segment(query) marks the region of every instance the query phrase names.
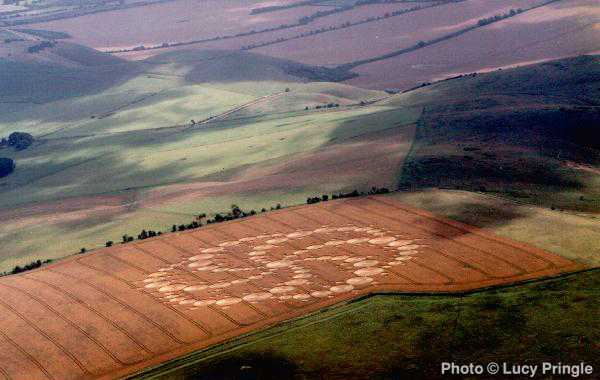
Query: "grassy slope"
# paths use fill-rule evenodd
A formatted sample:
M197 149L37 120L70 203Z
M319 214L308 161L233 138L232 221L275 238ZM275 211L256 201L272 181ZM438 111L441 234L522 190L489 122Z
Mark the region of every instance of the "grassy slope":
M294 76L287 73L290 68L306 67L290 62L249 53L221 51L180 51L159 55L142 62L127 62L106 54L65 42L58 42L56 46L31 54L25 53L26 47L36 44L34 40L0 45L0 118L0 134L7 134L15 130L25 131L38 136L62 137L141 130L187 124L191 119L202 120L264 96L282 92L290 87L305 97L305 102L310 105L326 102L347 103L382 97L384 92L363 90L344 85L307 83L309 79ZM289 103L295 99L283 100L277 108L281 110L303 109L305 105Z
M600 57L580 57L492 73L465 77L440 83L398 96L390 100L389 104L417 104L425 106L425 111L420 120L412 155L403 168L401 186L408 188L438 187L488 191L542 206L591 212L600 212L600 176L593 171L600 163L600 148L597 137L600 118L597 100L600 96ZM578 165L584 169L574 169L572 164Z
M44 200L112 192L127 189L144 188L180 182L188 182L211 176L215 180L226 180L235 169L312 150L329 143L334 139L342 140L369 131L361 125L354 124L347 128L339 128L349 120L364 117L363 123L373 131L386 129L399 122L410 123L419 113L380 107L372 107L316 114L308 113L264 121L256 120L249 123L218 122L207 128L148 131L141 133L132 133L63 139L48 140L31 149L19 152L6 151L16 160L18 167L14 174L2 180L5 189L0 204L6 206ZM383 116L383 112L392 110Z
M390 107L345 109L332 112L305 112L303 107L332 102L347 105L383 97L385 93L332 83L315 83L286 74L284 70L290 63L251 54L214 51L168 53L141 63L129 64L83 47L62 42L35 55L23 53L25 47L35 42L28 41L22 46L10 44L11 56L0 63L10 70L1 71L0 76L10 87L0 89L0 136L16 130L32 132L38 139L34 146L22 152L0 149L0 155L15 158L18 168L13 175L0 180L0 209L9 210L17 206L81 196L123 194L131 202L156 186L197 181L228 181L245 168L272 165L337 141L341 142L360 134L388 128L396 123L413 123L420 110L390 112ZM143 228L164 230L174 223L187 222L193 213L221 211L240 198L225 195L219 202L192 201L158 207L133 207L116 212L110 209L52 215L36 214L0 225L0 236L2 240L0 271L37 259L56 258L103 244L108 239L119 240L123 233L136 234ZM286 190L280 188L260 194L245 194L243 207L251 208L269 207L273 202L297 203L316 192L353 188L357 183L336 182ZM219 121L194 130L186 127L164 128L201 120L274 93L282 93L267 102L260 102L229 116L232 121ZM123 72L115 78L113 71Z
M377 296L327 310L241 339L229 345L220 346L188 358L184 358L149 373L148 378L229 380L238 379L361 379L440 378L441 361L454 361L460 364L498 362L539 364L544 361L574 364L583 361L595 367L599 365L597 353L600 334L599 306L595 301L600 294L600 272L596 270L563 278L461 296L415 296L393 295Z
M158 186L170 184L197 182L228 182L248 168L259 169L326 146L355 141L360 143L362 135L412 123L419 115L419 109L399 109L388 107L359 107L327 112L292 112L279 114L275 117L262 114L233 121L210 123L207 128L191 129L178 128L135 131L124 133L71 138L50 138L42 140L33 148L17 153L7 149L6 153L16 159L18 171L0 182L4 184L0 204L5 208L37 202L98 194L130 194L134 199ZM146 205L115 214L109 212L91 212L87 217L77 213L48 217L41 215L36 224L29 220L3 223L0 227L0 235L3 241L1 269L5 270L36 259L63 257L78 251L82 247L90 248L101 245L108 239L119 240L123 233L136 234L143 228L165 230L171 225L190 221L194 213L222 211L235 202L248 209L269 207L275 203L290 204L301 203L309 195L370 184L369 173L364 173L364 178L341 181L315 182L303 187L293 188L277 185L270 191L235 193L226 193L219 197L204 198L163 205ZM310 89L311 85L292 85L291 95L298 88ZM390 185L394 180L394 172L390 172ZM314 84L319 92L323 84ZM331 92L338 88L332 84Z
M282 68L287 62L246 53L184 51L155 57L135 66L135 74L115 85L106 77L103 90L69 94L69 82L77 81L70 77L54 83L57 92L68 92L60 99L40 104L28 104L29 96L23 95L19 103L8 102L8 91L0 92L0 97L7 102L0 105L6 112L0 112L0 136L16 130L30 132L39 138L37 145L26 151L17 153L5 148L1 154L17 159L18 171L0 183L3 195L0 207L21 203L97 193L196 179L226 171L255 162L313 149L327 142L334 129L346 120L381 110L350 110L346 113L321 113L317 116L303 112L304 106L333 102L347 105L382 97L384 93L330 83L309 83L285 73ZM43 67L54 70L62 70L79 79L88 79L89 67L101 67L107 72L121 62L92 65L93 57L103 55L82 49L87 55L76 60L73 46L61 44L41 53L52 57L54 63ZM265 105L258 103L230 117L240 119L234 122L221 122L207 130L191 130L183 128L163 129L174 126L188 126L191 119L203 120L265 96L279 93ZM38 78L21 79L33 86L30 91L38 92L33 84L42 80ZM260 117L277 110L277 120L272 117L265 121ZM76 61L86 63L74 72L72 66ZM246 143L265 149L247 151ZM16 70L19 65L11 61L3 63ZM324 124L322 129L313 128L316 121ZM110 183L98 184L101 178L110 179ZM61 58L70 57L69 67ZM275 138L285 142L271 145ZM300 96L305 103L296 104Z

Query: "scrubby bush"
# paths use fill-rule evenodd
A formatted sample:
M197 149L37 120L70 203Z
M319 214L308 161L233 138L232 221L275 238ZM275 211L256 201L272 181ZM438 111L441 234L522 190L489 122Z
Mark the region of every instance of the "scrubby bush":
M8 137L8 145L13 147L17 150L23 150L27 148L34 143L34 137L30 134L23 132L12 132Z

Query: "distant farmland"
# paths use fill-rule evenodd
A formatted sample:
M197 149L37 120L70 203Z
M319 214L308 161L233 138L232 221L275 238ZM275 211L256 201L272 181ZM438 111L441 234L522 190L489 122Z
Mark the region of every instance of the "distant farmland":
M408 88L416 84L426 82L464 73L492 70L502 66L522 65L534 62L596 52L600 52L600 30L599 26L600 9L594 0L568 0L549 5L477 30L410 53L353 68L360 76L347 82L355 85L373 88L391 87Z
M542 2L541 0L520 0L500 1L472 0L467 2L452 3L378 21L282 43L253 50L256 52L313 64L340 64L368 58L411 46L422 40L427 40L447 34L471 24L476 24L478 19L492 16L496 14L504 13L512 8L523 8ZM365 14L363 18L370 16L384 15L386 12L374 12L370 14ZM345 19L345 13L338 17L338 23L343 23Z
M315 65L334 65L348 64L388 54L445 36L477 24L479 20L505 14L511 10L526 9L546 2L546 0L469 0L444 4L437 2L414 2L391 4L368 4L314 19L304 25L297 25L300 19L321 11L336 9L331 6L303 6L255 14L250 13L259 3L204 2L198 3L192 0L179 0L173 2L91 15L39 24L35 28L66 32L78 43L110 51L138 49L117 54L125 59L138 60L169 51L196 49L238 49L250 47L253 52ZM347 82L359 86L378 89L393 88L408 89L418 84L465 72L477 71L595 52L599 51L598 5L592 0L560 0L540 8L401 55L353 67L360 76ZM428 8L390 17L395 12L416 6ZM129 26L132 19L140 20L133 29ZM141 46L156 48L168 44L155 50L140 50Z
M231 1L210 0L206 1L178 0L166 3L115 11L99 13L75 18L35 24L35 28L68 32L72 35L74 41L95 48L116 48L158 44L166 42L195 40L235 34L288 24L296 23L299 18L310 15L325 8L311 6L301 7L270 13L250 14L251 10L259 5L258 1L235 0ZM131 26L135 19L135 27Z

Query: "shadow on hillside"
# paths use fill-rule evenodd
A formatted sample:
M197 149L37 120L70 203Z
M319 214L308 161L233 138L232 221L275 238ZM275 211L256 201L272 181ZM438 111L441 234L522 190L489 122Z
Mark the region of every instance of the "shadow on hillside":
M99 94L128 80L140 74L143 69L143 65L135 62L130 62L75 44L59 42L57 47L51 49L60 59L49 63L42 60L23 61L0 57L0 102L13 103L27 103L40 104L60 100L77 98L81 96ZM60 58L69 62L64 64Z
M297 371L297 365L283 356L268 352L262 352L258 353L251 353L243 356L239 355L201 364L185 370L176 378L189 380L196 379L225 380L270 380L293 379Z
M543 206L582 211L594 211L593 199L598 197L598 191L593 186L594 175L589 171L575 170L567 162L594 167L600 163L600 141L596 138L600 121L600 113L595 107L584 104L578 96L568 94L577 93L598 80L596 72L581 73L573 68L574 73L562 77L575 77L579 80L573 83L558 82L567 87L559 102L553 95L546 94L544 89L539 89L535 98L527 94L506 94L501 96L486 94L476 91L469 96L457 99L451 97L449 92L432 103L419 121L414 148L400 171L399 188L412 190L430 188L440 188L499 193ZM512 79L522 69L480 76L483 83L492 77L497 81ZM451 84L460 89L461 79ZM555 66L561 62L543 64ZM581 59L585 63L592 58ZM502 88L502 83L494 84Z
M131 111L141 106L149 108L163 101L162 97L154 96L170 89L173 99L182 99L184 95L177 95L176 90L186 85L200 85L212 83L231 85L241 83L244 88L256 86L250 91L264 94L285 90L285 83L314 81L338 82L351 78L353 74L340 69L306 65L296 62L248 52L220 50L208 50L194 49L163 53L141 61L128 61L82 47L80 49L72 48L65 53L73 62L84 61L99 61L95 64L78 66L10 61L0 58L0 83L4 84L0 91L0 102L9 103L14 116L6 118L5 124L24 122L42 126L46 123L91 123L91 131L84 130L86 134L104 132L94 127L95 118L101 115L116 115L123 109ZM69 111L64 114L53 114L44 104L55 101L68 101ZM108 100L108 107L91 112L88 102L102 104ZM136 87L121 89L117 87L137 78ZM105 94L107 99L85 99L81 98ZM131 93L123 101L115 100L127 93ZM175 113L177 109L169 109L169 113ZM81 51L84 58L76 56ZM159 127L171 127L168 123ZM208 112L206 117L215 115ZM198 117L204 117L201 112Z
M223 50L203 50L191 49L188 50L164 53L148 59L145 63L174 63L180 65L187 65L191 68L185 78L188 83L197 84L218 82L222 83L279 81L283 82L314 81L338 82L352 78L357 75L342 69L308 65L293 61L250 52Z
M459 195L452 198L452 204L442 197L440 198L436 197L437 192L433 192L420 192L418 196L419 202L412 205L449 219L457 221L480 228L492 230L504 226L509 225L516 220L527 217L527 213L515 203L507 201L500 204L494 204L485 201L479 202L465 199ZM454 237L466 234L469 232L442 224L443 225L435 225L434 232L450 237ZM407 194L409 200L410 198L410 193Z

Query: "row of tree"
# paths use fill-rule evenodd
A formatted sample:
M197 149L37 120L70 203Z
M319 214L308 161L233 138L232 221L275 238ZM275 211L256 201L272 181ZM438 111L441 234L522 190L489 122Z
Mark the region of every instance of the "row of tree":
M483 26L514 16L523 12L523 9L519 8L517 9L511 9L507 12L503 14L498 14L487 18L479 19L478 22L478 26Z
M407 9L403 9L391 12L387 12L383 15L377 16L371 16L359 21L353 22L348 21L336 26L323 27L286 38L281 37L274 40L242 46L241 50L249 50L270 45L314 35L351 27L371 22L398 16L408 13L453 2L464 1L462 0L445 0L430 5L422 6L418 5ZM358 5L354 4L329 10L320 11L308 16L303 17L299 21L299 25L304 25L314 21L316 19L352 9ZM387 2L376 0L364 0L365 4Z
M234 204L232 204L229 212L223 213L217 213L212 219L207 219L207 214L203 213L196 216L194 220L188 224L172 225L171 232L182 231L199 228L205 225L223 222L252 216L258 213L254 210L246 211ZM307 198L307 203L312 204L322 202L326 202L332 199L337 199L357 197L361 196L379 194L385 194L391 191L386 188L373 187L367 192L359 192L357 189L347 193L341 192L335 193L330 196L325 194L319 197L311 197ZM7 273L5 272L1 275L15 274L41 267L44 264L51 262L53 260L37 260L24 266L15 266L13 270ZM162 235L162 231L147 230L143 229L137 236L138 241ZM127 234L123 234L121 244L125 244L135 241L134 237ZM270 211L282 209L282 205L279 203L274 206L270 207ZM116 243L109 239L105 244L106 247L111 247ZM88 252L84 246L79 253L82 254ZM268 211L266 208L262 208L259 212L264 213Z
M390 189L383 187L381 188L377 187L373 187L367 192L360 192L356 189L351 192L345 193L341 192L332 194L331 199L333 200L347 198L357 197L370 195L385 194L390 193ZM313 204L321 202L326 202L330 199L329 195L325 194L320 197L311 197L307 198L307 204Z
M53 260L49 259L43 261L38 259L38 260L32 262L23 266L18 266L20 265L15 266L10 272L4 272L0 275L3 276L11 274L16 274L35 269L40 267L44 264L49 263Z
M172 225L171 232L178 232L199 228L205 225L233 220L255 215L258 213L254 210L246 211L241 209L238 205L232 204L229 212L225 213L217 213L212 219L207 219L207 213L202 213L196 216L194 220L186 224ZM138 241L162 235L162 231L147 230L143 229L137 236ZM131 243L136 239L132 236L127 234L123 234L121 244ZM116 243L109 239L105 244L106 247L111 247ZM271 210L281 209L282 207L280 203L275 206L271 207ZM81 248L80 253L82 254L87 252L87 248ZM267 208L262 208L261 212L267 212Z
M359 0L353 4L324 11L319 11L311 15L300 18L296 23L290 24L283 24L276 26L257 30L253 29L249 31L235 34L211 37L211 38L178 42L166 42L156 45L148 46L142 45L126 49L119 49L108 51L110 53L117 53L158 49L204 43L236 38L249 36L302 26L310 23L319 18L328 16L333 14L350 10L358 6L379 3L393 3L397 0ZM279 38L274 41L270 41L260 44L253 44L241 47L241 50L248 50L263 46L286 41L311 35L339 29L361 24L367 22L375 21L395 16L414 11L453 2L460 2L465 0L442 0L430 5L422 6L416 6L410 9L401 10L389 12L382 16L370 17L362 21L354 23L348 22L336 27L322 28L304 33L294 37L288 38ZM274 6L273 9L264 9L258 8L250 12L254 14L267 12L277 10L278 6Z
M329 103L327 104L326 104L314 106L314 109L325 109L336 108L340 107L340 104L336 103ZM312 108L308 106L307 106L306 105L305 110L308 110Z

